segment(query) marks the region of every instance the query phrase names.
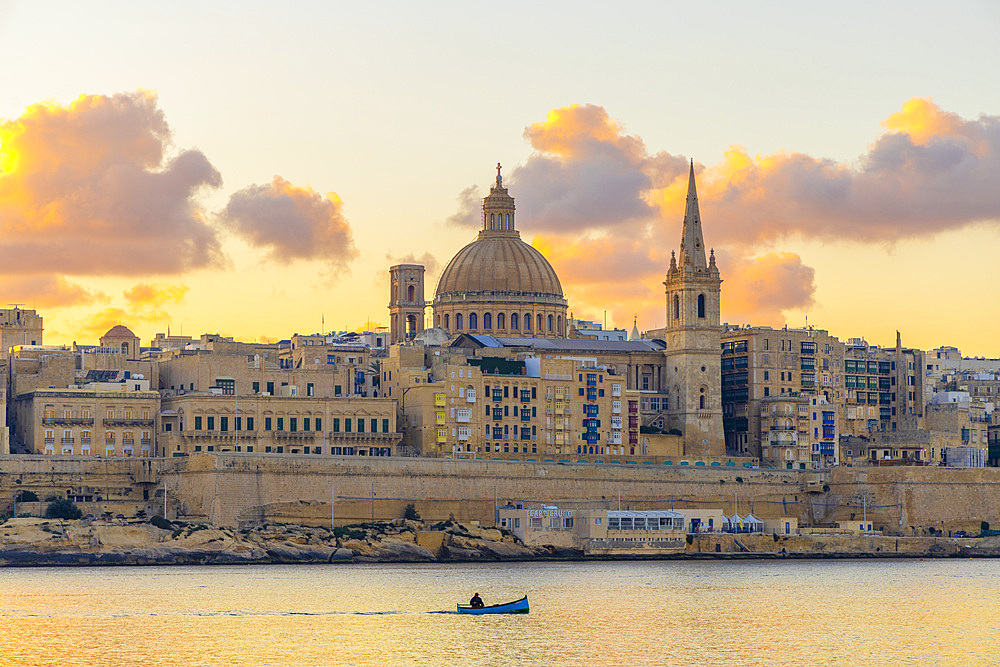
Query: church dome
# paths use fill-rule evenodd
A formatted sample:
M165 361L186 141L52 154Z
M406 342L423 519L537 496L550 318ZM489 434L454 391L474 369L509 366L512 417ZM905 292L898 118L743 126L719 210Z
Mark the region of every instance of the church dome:
M137 337L130 329L123 325L119 324L114 326L106 332L102 338L135 338Z
M515 292L525 296L534 295L563 299L563 291L559 280L553 268L540 252L520 239L517 231L502 234L481 232L478 239L462 248L449 263L441 275L436 292L439 298L449 295L494 293L498 296Z
M523 241L514 224L514 200L503 185L498 164L496 182L483 202L483 226L476 240L462 248L446 266L440 277L433 302L435 326L451 333L463 332L510 336L564 337L567 305L559 278L550 264L540 252Z

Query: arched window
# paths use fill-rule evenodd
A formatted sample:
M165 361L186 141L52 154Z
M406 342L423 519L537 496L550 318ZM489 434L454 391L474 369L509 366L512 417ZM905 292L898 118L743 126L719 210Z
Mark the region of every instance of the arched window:
M445 330L449 330L449 314L445 314L444 317L444 328Z
M497 313L497 330L505 330L505 313Z
M462 313L457 313L456 316L456 330L461 331L463 328L463 317Z
M407 289L407 299L409 303L415 301L415 285L409 285Z
M547 320L548 324L548 332L553 332L553 317L550 313Z
M680 309L679 304L679 295L674 294L674 319L679 319L680 315L679 313Z
M519 329L519 315L516 313L512 313L510 317L510 328L515 331Z
M494 215L492 212L490 215L490 229L494 229Z
M507 229L512 229L511 219L511 215L509 213L506 216Z
M531 317L530 313L525 313L523 318L524 328L525 331L531 331Z
M563 333L563 320L562 316L558 316L557 321L557 333L560 335L564 334Z
M469 313L469 331L473 331L478 329L478 319L476 313Z
M483 329L488 330L492 329L492 317L490 313L485 313L483 316Z
M698 299L698 318L705 318L705 294L699 294Z
M699 407L703 411L706 407L706 397L703 393L701 396L700 394Z
M536 321L536 331L540 333L543 332L543 318L542 314L538 314Z

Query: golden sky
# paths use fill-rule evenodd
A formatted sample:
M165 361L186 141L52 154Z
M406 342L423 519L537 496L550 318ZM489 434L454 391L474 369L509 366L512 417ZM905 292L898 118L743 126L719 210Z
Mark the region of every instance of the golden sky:
M976 2L947 10L928 5L933 22L867 8L866 21L820 16L817 9L795 8L774 24L733 2L724 17L698 9L636 4L639 21L603 17L601 32L591 24L601 8L584 3L572 18L551 7L537 9L531 22L503 23L504 40L487 50L471 31L485 16L397 5L344 16L326 4L305 3L289 13L252 5L236 21L226 7L181 7L169 18L119 2L86 16L71 3L44 15L31 3L0 8L0 43L25 66L9 74L7 100L0 99L0 292L6 301L36 308L45 317L46 343L92 342L114 324L125 323L147 341L159 330L191 335L214 331L255 341L387 322L387 266L413 260L428 265L427 299L443 266L478 230L480 206L500 159L523 237L546 254L559 274L574 314L624 328L663 326L662 276L679 241L689 160L694 158L706 244L714 248L723 280L723 320L732 323L823 327L840 337L891 345L898 328L912 346L957 345L969 354L998 356L987 280L976 279L1000 250L1000 91L968 83L994 74L997 10ZM897 22L892 35L875 28Z

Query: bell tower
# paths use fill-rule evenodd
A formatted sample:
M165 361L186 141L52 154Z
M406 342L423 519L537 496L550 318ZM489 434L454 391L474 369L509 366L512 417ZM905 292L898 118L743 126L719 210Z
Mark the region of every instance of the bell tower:
M416 264L401 264L390 267L390 300L389 304L390 318L390 344L395 344L411 340L424 330L424 312L426 304L424 298L424 278L425 266Z
M715 261L714 250L706 257L692 159L679 255L672 254L665 281L667 356L665 364L668 377L669 411L672 423L684 433L685 453L694 456L725 455L721 403L721 341L720 308L721 278Z

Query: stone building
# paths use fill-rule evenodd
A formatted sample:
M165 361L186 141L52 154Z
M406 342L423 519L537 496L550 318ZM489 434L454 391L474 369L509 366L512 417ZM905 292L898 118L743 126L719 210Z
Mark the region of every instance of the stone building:
M460 364L447 363L435 368L433 377L414 376L404 402L408 444L422 456L550 461L605 461L647 456L639 436L638 392L625 390L624 380L593 360L565 358L528 358L520 361L496 357L479 357Z
M140 355L140 340L131 330L124 325L118 324L113 327L102 336L99 340L101 348L119 349L126 358L133 359L138 359Z
M390 345L412 340L424 330L424 313L426 305L424 294L424 266L413 264L401 264L390 267L390 324L389 329Z
M913 431L922 427L924 412L924 353L919 350L902 347L899 331L894 349L870 345L861 338L850 338L844 346L844 434L865 436L878 431Z
M548 338L564 338L567 334L567 304L560 281L553 268L540 252L523 241L515 226L515 211L514 200L503 185L498 163L496 180L483 204L483 226L476 240L462 248L446 266L440 277L433 302L433 325L453 334L465 333ZM422 275L415 288L415 292L423 292Z
M721 334L722 355L721 376L723 419L727 450L767 458L762 451L764 444L760 438L762 412L761 401L776 396L820 396L837 405L843 400L843 344L825 330L812 328L731 327Z
M392 400L360 397L233 395L196 392L181 394L162 399L160 440L162 456L175 456L201 452L239 452L251 454L292 454L370 456L397 456L401 437L396 428L396 403Z
M18 395L14 401L14 408L17 440L28 454L100 456L111 457L156 456L155 430L156 420L160 405L159 393L147 389L134 390L129 382L121 382L117 389L110 389L108 382L97 388L85 386L81 388L40 388Z
M9 309L0 309L0 352L6 354L12 347L24 345L29 346L38 346L43 345L43 318L32 309L24 309L17 306Z

